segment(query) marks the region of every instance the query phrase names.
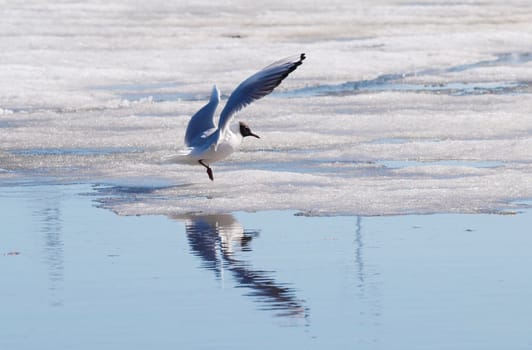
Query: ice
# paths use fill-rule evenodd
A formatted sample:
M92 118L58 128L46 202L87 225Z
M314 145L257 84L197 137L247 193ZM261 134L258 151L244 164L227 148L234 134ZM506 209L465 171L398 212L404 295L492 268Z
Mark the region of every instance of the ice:
M52 181L92 183L107 196L101 204L120 214L179 214L292 209L307 215L432 213L437 212L497 212L518 206L515 201L532 198L532 47L532 9L523 1L491 2L459 2L333 1L318 6L313 2L271 1L259 4L236 1L181 3L156 0L141 4L124 1L6 3L1 7L0 76L0 180L3 184ZM242 110L236 118L247 121L261 140L245 140L242 150L225 162L213 165L215 181L210 183L202 167L163 164L160 160L179 151L188 119L207 101L213 83L221 89L223 103L240 81L272 61L305 51L308 59L271 95Z

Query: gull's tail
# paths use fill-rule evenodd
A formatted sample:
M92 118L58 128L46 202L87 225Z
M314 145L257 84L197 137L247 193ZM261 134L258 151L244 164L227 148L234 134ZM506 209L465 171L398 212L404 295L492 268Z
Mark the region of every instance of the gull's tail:
M184 149L182 150L181 150L176 154L165 156L161 158L160 164L193 164L196 162L190 161L192 160L188 157L190 153L190 149Z

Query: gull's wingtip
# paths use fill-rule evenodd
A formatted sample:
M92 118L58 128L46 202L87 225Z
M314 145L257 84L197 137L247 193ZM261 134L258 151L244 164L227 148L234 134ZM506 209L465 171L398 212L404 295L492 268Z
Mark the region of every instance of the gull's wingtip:
M219 89L218 89L216 84L214 84L212 88L210 100L213 101L213 100L218 102L220 99L220 93Z
M305 53L301 53L299 56L299 59L297 59L297 56L292 56L292 63L296 65L297 66L301 65L306 58L306 54Z
M297 67L301 65L306 58L306 54L305 53L301 53L299 56L299 58L296 62L294 59L293 63L295 67Z

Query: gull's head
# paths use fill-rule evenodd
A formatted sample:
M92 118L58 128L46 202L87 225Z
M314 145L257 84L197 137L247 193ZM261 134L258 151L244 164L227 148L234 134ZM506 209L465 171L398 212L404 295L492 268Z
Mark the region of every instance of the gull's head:
M239 130L242 137L252 136L256 138L260 138L259 136L253 133L247 124L243 122L239 122Z

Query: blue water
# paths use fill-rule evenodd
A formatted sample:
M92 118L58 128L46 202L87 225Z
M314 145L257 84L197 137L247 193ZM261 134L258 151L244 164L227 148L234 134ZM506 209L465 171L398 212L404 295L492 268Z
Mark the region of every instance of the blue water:
M0 349L224 349L287 349L532 349L532 303L532 281L529 277L532 217L530 210L508 215L472 215L450 214L379 217L302 217L293 212L232 213L214 216L156 216L122 217L98 207L96 201L101 194L88 185L32 186L0 187L0 205L3 223L0 238L0 273L2 280L0 291Z
M509 52L495 55L493 59L484 60L447 67L436 67L416 71L384 74L373 79L347 82L335 85L321 85L302 88L297 90L279 91L274 92L272 96L296 98L300 97L307 98L313 96L341 96L359 93L394 91L395 92L405 92L439 94L445 94L455 96L482 95L487 94L518 94L527 91L530 84L526 81L507 80L486 82L454 82L429 84L404 82L405 78L423 77L467 71L487 67L509 66L526 64L532 60L532 52ZM150 99L155 102L179 100L190 101L203 101L208 99L208 95L204 96L178 90L184 88L178 82L156 82L152 83L136 83L128 85L113 85L92 87L97 90L108 90L118 94L123 100L136 101L143 99ZM229 96L221 96L225 99Z
M322 85L307 87L297 90L276 94L286 97L333 96L342 96L365 92L382 92L386 91L443 94L458 96L494 94L517 94L527 91L530 84L526 81L503 81L481 82L455 82L431 84L421 84L404 82L405 78L428 77L443 74L461 72L487 67L520 65L526 64L532 60L532 54L528 52L501 53L491 59L448 67L435 67L411 72L391 73L384 74L368 80L352 81L334 85Z

